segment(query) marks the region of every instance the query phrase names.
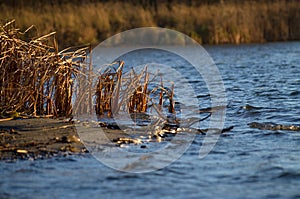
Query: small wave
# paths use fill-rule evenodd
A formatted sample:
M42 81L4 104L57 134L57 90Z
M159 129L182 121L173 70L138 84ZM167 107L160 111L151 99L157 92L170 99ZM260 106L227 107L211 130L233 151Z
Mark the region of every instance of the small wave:
M237 156L247 156L251 154L251 153L246 151L242 151L242 152L237 153Z
M243 182L246 183L255 183L260 181L259 177L260 179L260 176L255 174L256 175L252 175L246 178Z
M183 170L184 171L181 171L179 170L183 168L172 169L174 168L172 168L166 167L165 170L166 171L170 173L175 173L173 174L181 175L182 176L187 174L187 172Z
M300 173L295 171L285 171L281 173L277 176L274 178L278 178L283 179L281 178L288 179L299 180L300 178Z
M120 175L116 176L110 176L106 177L106 180L113 181L114 180L127 179L131 179L138 178L138 177L137 173L136 175L127 175L129 174L122 175L120 172Z
M204 94L200 95L197 95L196 98L205 98L210 97L210 94Z
M4 192L5 193L0 192L0 199L3 199L1 198L5 199L14 198L11 194Z
M300 91L292 91L290 94L290 96L295 96L300 94Z
M35 174L42 173L42 172L36 169L19 169L14 172L16 173L20 173L25 174L26 173Z
M218 150L220 151L216 150L213 150L209 153L212 154L226 154L227 152L228 151L224 151Z
M203 81L197 80L189 80L190 85L191 84L193 84L198 83Z
M285 133L284 132L276 131L274 132L268 132L261 134L264 136L272 136L270 135L274 136L278 136L285 135Z

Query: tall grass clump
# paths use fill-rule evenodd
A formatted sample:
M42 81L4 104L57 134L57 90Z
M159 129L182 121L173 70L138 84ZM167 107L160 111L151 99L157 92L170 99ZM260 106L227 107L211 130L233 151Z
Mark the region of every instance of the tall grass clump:
M155 115L158 121L162 121L169 122L168 117L176 119L174 92L174 83L170 88L164 87L162 76L158 75L158 71L154 74L148 71L147 66L138 71L133 68L124 73L124 62L120 61L110 64L105 71L93 72L92 55L92 46L73 49L69 48L59 51L55 36L55 32L42 36L35 36L31 31L35 32L33 25L22 33L15 25L15 21L10 21L0 26L0 117L7 117L14 113L20 113L27 116L43 116L66 117L90 115L95 112L98 118L113 118L124 113L128 114L132 117L136 118L141 115L146 117Z
M113 64L119 64L117 69L110 67L99 76L97 81L95 93L96 97L95 110L98 117L113 117L123 112L133 115L143 113L141 114L149 113L151 108L162 117L164 118L165 112L175 114L174 101L174 85L170 91L163 87L163 83L161 78L161 84L150 88L149 84L153 83L156 78L157 80L157 75L149 72L145 66L139 73L132 68L129 72L125 73L123 71L124 64L123 60ZM168 102L168 106L165 111L163 111L163 103L167 100Z
M81 68L82 59L86 57L86 48L74 50L68 49L59 52L57 43L55 39L55 32L42 36L28 37L29 33L35 30L33 26L22 32L15 27L15 21L13 20L0 26L0 114L4 115L11 112L20 112L25 114L34 116L41 115L66 116L70 116L72 112L72 93L73 79L78 73L78 68Z

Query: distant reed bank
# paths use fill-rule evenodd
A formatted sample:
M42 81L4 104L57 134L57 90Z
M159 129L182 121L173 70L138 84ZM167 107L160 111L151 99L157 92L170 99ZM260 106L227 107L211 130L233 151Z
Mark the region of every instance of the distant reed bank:
M61 47L79 45L89 43L95 45L107 38L122 31L138 27L155 26L170 28L184 33L190 36L202 44L245 43L256 43L274 41L287 41L300 39L300 5L299 1L293 0L287 1L283 0L245 1L226 0L220 1L157 1L153 0L127 1L101 1L97 0L83 1L78 0L72 1L65 0L61 1L3 0L0 4L0 19L3 21L12 19L16 19L17 26L25 29L35 23L39 36L53 31L57 32L56 38Z

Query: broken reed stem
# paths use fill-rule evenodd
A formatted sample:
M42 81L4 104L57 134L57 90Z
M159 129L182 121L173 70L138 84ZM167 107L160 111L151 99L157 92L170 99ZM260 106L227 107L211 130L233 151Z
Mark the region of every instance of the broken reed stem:
M169 109L169 113L170 113L174 114L175 112L175 107L174 109L175 103L173 97L174 99L174 83L172 83L171 92L169 95L169 104L170 102Z
M163 91L164 90L160 89L159 103L159 110L161 111L162 110L163 96ZM162 77L161 78L161 88L163 88L163 84Z

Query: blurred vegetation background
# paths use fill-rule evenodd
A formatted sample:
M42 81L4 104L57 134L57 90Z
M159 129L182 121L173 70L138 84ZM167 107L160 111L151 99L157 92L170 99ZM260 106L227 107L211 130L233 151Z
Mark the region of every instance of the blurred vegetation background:
M34 36L45 34L53 31L57 31L57 39L61 48L89 43L96 45L110 36L125 30L139 27L154 26L164 27L176 30L184 33L190 36L202 44L245 43L277 41L283 41L300 40L300 4L299 0L203 0L196 1L192 0L132 0L127 1L123 0L49 0L0 0L0 14L1 24L12 19L16 19L17 26L24 30L30 26L35 25L35 30L28 33Z

